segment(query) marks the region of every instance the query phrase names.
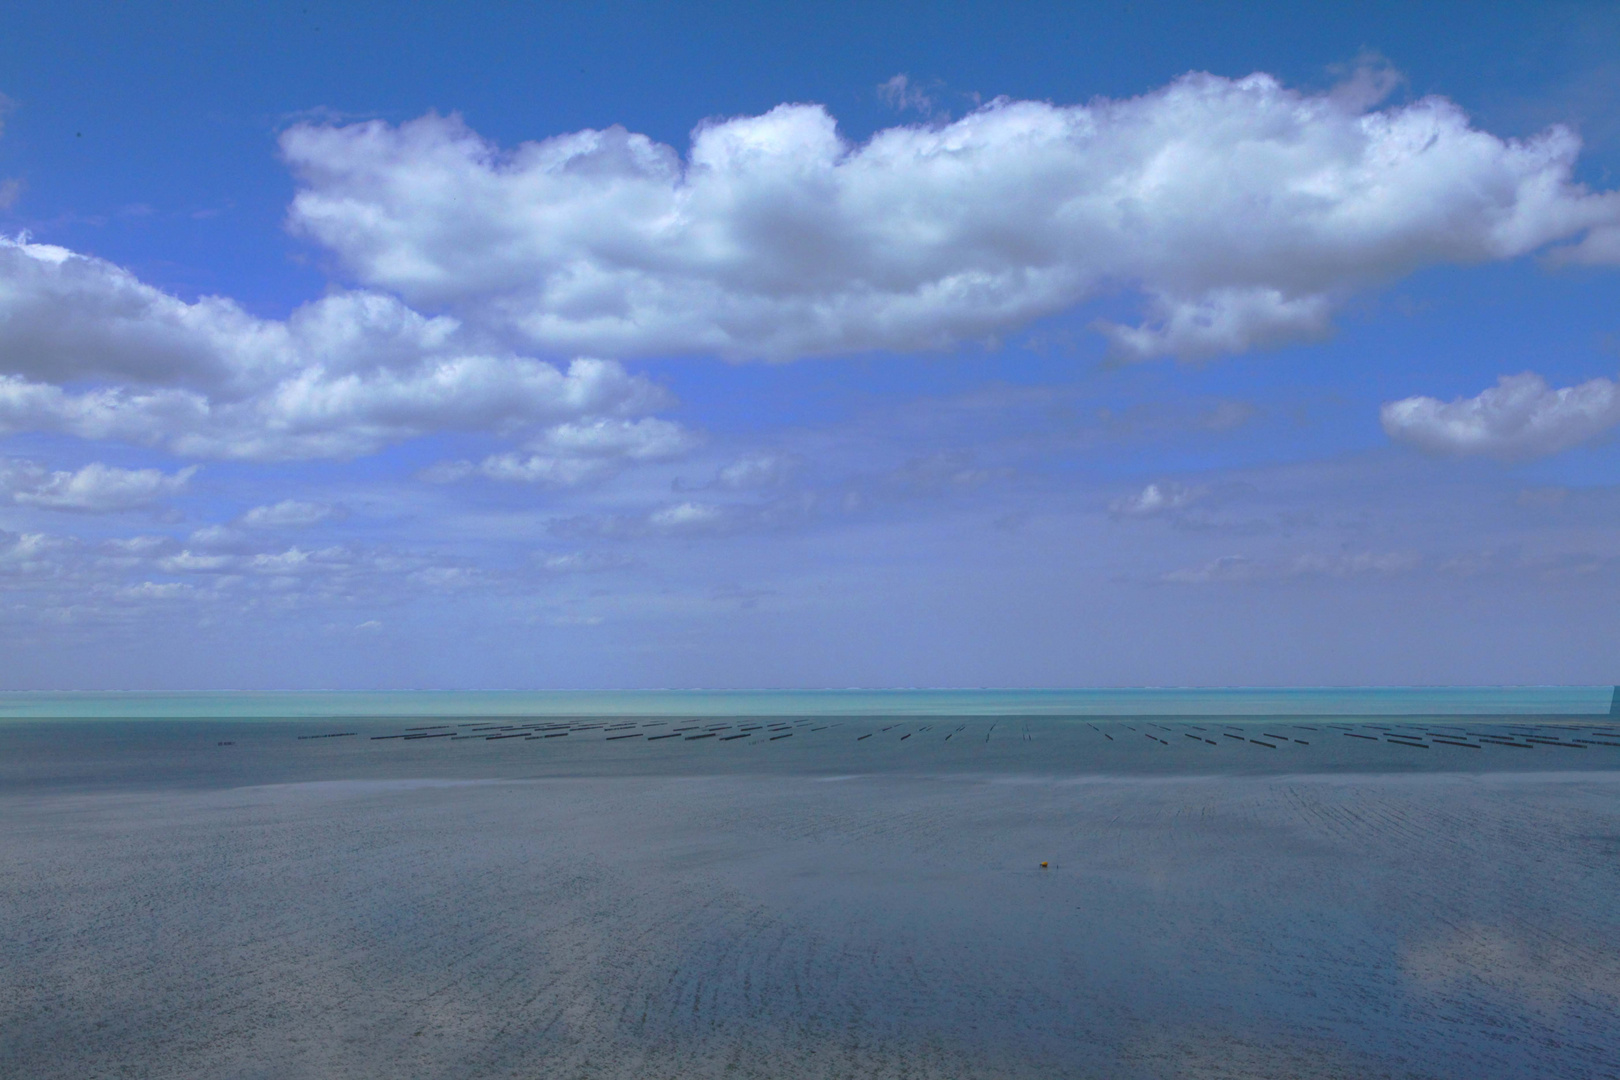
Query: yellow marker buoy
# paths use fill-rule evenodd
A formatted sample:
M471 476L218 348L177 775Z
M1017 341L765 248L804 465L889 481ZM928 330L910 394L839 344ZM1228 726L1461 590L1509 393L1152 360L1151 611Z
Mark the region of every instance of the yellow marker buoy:
M1047 868L1049 864L1045 861L1040 863L1040 868Z

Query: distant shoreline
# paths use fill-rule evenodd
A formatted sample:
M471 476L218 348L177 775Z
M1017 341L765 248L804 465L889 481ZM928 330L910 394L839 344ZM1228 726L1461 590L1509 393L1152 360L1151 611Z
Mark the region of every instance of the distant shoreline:
M460 715L668 715L773 716L777 715L1104 716L1441 716L1486 715L1587 716L1609 714L1613 686L1516 687L1296 687L1036 689L584 690L185 691L0 691L0 719L50 719L420 717Z

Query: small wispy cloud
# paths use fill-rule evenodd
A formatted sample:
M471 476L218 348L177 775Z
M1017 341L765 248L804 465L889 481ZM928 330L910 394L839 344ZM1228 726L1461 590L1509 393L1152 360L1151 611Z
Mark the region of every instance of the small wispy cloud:
M243 525L258 529L274 529L303 528L347 517L347 510L339 505L288 499L274 504L255 507L243 514L240 520Z
M583 550L559 553L538 553L535 558L540 568L550 574L566 575L598 573L622 568L632 565L633 560L626 556L615 553Z
M1166 514L1190 506L1207 494L1207 488L1193 487L1174 481L1149 483L1141 490L1115 499L1110 505L1110 513L1123 517L1146 517Z
M1422 563L1422 557L1412 552L1361 552L1332 554L1308 553L1283 558L1266 560L1237 555L1222 556L1201 565L1174 570L1162 575L1159 580L1168 583L1183 584L1236 583L1318 578L1388 577L1416 570Z
M880 99L898 112L913 111L925 114L932 114L936 99L924 90L906 74L898 73L876 87L876 91Z
M606 480L633 463L667 460L683 456L700 442L699 436L675 422L652 417L630 420L596 417L588 420L558 424L528 441L526 453L510 451L487 456L480 461L458 460L437 463L419 473L420 480L447 485L475 477L492 480L557 487L571 487Z

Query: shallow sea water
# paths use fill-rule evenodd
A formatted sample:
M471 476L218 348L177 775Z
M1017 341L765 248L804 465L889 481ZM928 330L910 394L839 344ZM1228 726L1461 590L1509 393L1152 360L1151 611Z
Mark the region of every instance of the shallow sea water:
M1595 694L1563 712L1295 715L808 712L567 715L561 710L453 715L4 721L0 740L0 1075L24 1077L1616 1077L1620 1066L1620 726Z

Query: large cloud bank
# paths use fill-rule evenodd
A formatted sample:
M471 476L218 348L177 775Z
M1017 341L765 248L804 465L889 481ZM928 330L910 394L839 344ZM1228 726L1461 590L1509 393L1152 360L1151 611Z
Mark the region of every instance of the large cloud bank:
M159 446L182 456L257 459L344 457L374 452L388 443L444 429L507 432L634 416L668 404L668 394L612 361L576 359L564 369L537 359L470 347L455 318L426 318L392 297L372 292L342 292L305 305L284 321L258 319L228 299L209 296L190 304L141 282L121 267L58 247L0 238L0 432L40 430Z
M289 129L281 145L301 184L290 214L292 227L333 250L359 283L511 335L545 351L623 356L691 351L768 360L863 349L925 349L991 336L1122 286L1141 290L1148 312L1140 326L1101 325L1122 357L1196 357L1322 336L1345 296L1426 265L1511 258L1563 241L1565 258L1601 262L1620 236L1620 196L1590 193L1570 179L1579 139L1561 127L1522 142L1475 130L1457 106L1437 97L1383 110L1353 88L1312 96L1287 89L1265 74L1236 80L1193 74L1140 98L1070 106L1001 100L950 124L886 129L859 146L842 139L824 108L801 104L698 127L685 161L673 148L619 128L582 131L502 151L452 117Z
M1385 404L1381 411L1382 426L1391 438L1431 453L1455 456L1487 456L1505 460L1524 460L1557 453L1593 439L1620 424L1620 384L1600 377L1575 386L1553 389L1539 375L1527 373L1499 378L1498 385L1471 397L1446 402L1422 395Z
M355 280L281 320L257 317L226 297L182 301L109 262L24 238L0 239L0 432L45 431L159 447L182 457L266 460L356 456L435 431L478 431L509 438L515 450L437 467L431 474L573 485L686 452L697 440L673 422L650 416L672 403L666 391L621 367L617 357L688 352L771 359L853 350L934 348L995 335L1120 287L1140 290L1149 316L1139 326L1101 325L1123 357L1197 357L1323 335L1346 296L1426 264L1509 258L1550 246L1563 261L1604 262L1620 242L1620 194L1589 192L1570 179L1579 141L1563 128L1520 142L1479 131L1442 98L1378 110L1367 93L1299 94L1260 74L1236 81L1196 74L1140 98L1075 106L999 101L952 123L891 128L856 146L841 138L824 108L795 104L698 128L688 156L620 128L571 134L501 152L453 117L288 129L281 146L299 181L291 226L328 247ZM1421 444L1421 407L1390 430Z

